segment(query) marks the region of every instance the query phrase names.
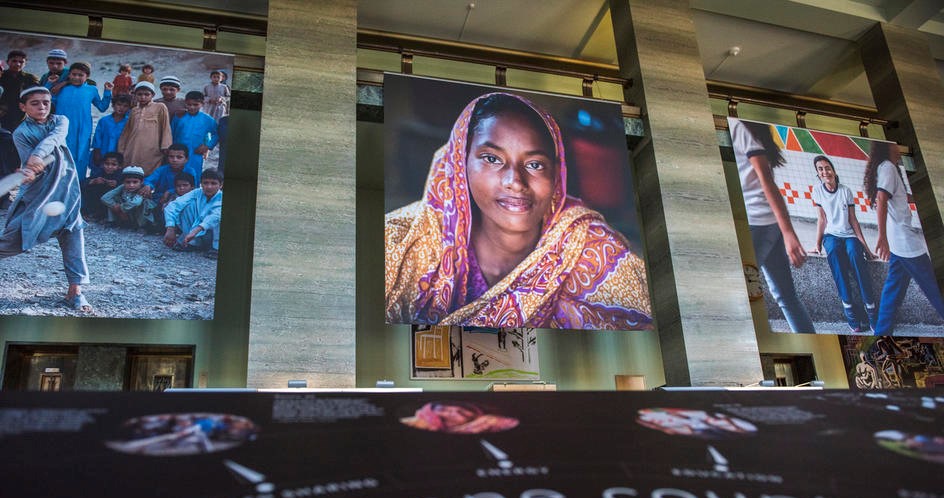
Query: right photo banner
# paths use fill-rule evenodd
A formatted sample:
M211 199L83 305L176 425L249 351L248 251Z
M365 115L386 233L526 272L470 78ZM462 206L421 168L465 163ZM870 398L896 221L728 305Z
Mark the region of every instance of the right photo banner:
M728 117L728 122L753 244L771 330L775 332L917 336L944 336L944 305L897 145L891 142Z

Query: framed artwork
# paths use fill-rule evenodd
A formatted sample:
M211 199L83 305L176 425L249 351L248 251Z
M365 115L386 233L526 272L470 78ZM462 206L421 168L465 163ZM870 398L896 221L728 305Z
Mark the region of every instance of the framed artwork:
M944 339L936 338L882 337L864 337L844 336L839 338L844 362L848 375L850 389L889 389L905 387L927 388L944 386Z
M531 328L496 329L414 325L412 329L412 358L411 379L524 380L540 380L536 331Z

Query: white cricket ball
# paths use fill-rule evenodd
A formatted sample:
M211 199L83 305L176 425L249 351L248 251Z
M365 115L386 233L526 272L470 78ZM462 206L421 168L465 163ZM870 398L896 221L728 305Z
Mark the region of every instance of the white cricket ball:
M43 211L47 216L52 217L57 216L61 214L65 211L65 207L64 203L57 201L52 201L47 203L42 207Z

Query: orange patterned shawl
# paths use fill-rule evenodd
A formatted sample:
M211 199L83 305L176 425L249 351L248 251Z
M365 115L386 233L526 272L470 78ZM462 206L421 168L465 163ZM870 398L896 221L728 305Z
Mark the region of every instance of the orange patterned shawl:
M542 117L554 141L560 172L553 196L551 211L545 216L542 235L534 251L509 274L476 299L467 299L467 286L470 276L470 237L473 213L466 173L466 156L469 120L476 104L484 95L470 102L457 119L448 141L434 156L425 188L424 199L388 213L385 219L385 320L390 323L420 323L488 327L522 327L629 330L653 328L644 262L630 251L623 236L610 228L600 214L584 206L580 200L566 195L566 168L560 131L552 116L520 96L509 94L525 103Z

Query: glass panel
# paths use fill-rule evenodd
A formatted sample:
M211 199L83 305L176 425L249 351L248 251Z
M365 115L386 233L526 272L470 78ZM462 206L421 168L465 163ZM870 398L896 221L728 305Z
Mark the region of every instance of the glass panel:
M360 68L377 70L382 71L389 71L400 72L400 56L398 53L363 49L357 49L357 50L357 67Z
M711 110L713 115L724 116L728 116L728 108L727 110L728 101L720 99L710 99L710 104Z
M104 19L102 38L129 42L196 49L203 49L203 30L198 28L183 27L161 24L115 19Z
M583 94L582 85L582 79L574 77L565 76L514 69L508 69L507 74L507 82L510 87L528 89L548 92L581 96ZM616 100L623 100L620 97Z
M0 28L14 30L20 30L41 31L46 33L73 36L85 36L88 31L88 16L21 9L0 7ZM45 61L44 56L40 62ZM2 57L6 56L5 50ZM28 67L26 71L35 72L31 71Z
M240 33L224 32L218 32L217 39L217 51L221 52L238 54L264 56L266 48L266 37L250 35Z
M739 103L738 108L738 117L742 119L752 120L785 125L796 126L796 116L794 111L790 110L768 107L760 105L747 103ZM726 116L728 112L725 110L721 115Z
M855 120L831 117L813 114L808 114L806 118L807 129L820 130L856 136L860 136L859 126L859 122ZM884 129L879 125L870 125L868 130L870 138L884 139Z
M487 65L418 56L414 58L413 70L415 75L429 76L473 83L495 84L495 66Z
M623 102L624 98L622 85L616 83L602 82L599 81L594 83L594 89L593 96L597 98L616 101Z

